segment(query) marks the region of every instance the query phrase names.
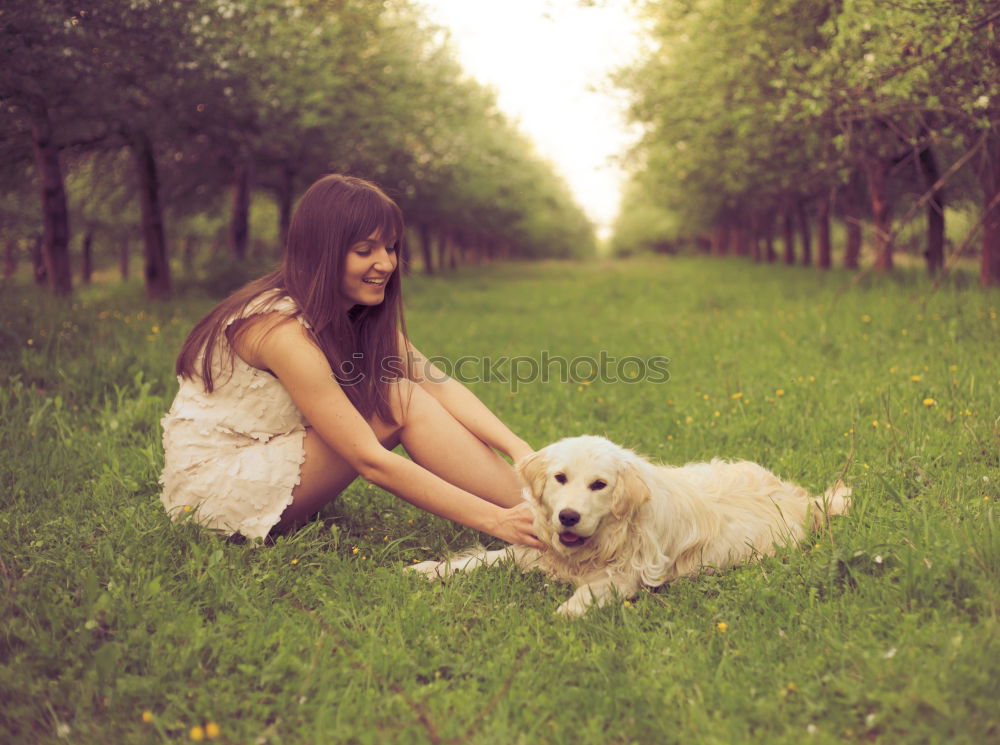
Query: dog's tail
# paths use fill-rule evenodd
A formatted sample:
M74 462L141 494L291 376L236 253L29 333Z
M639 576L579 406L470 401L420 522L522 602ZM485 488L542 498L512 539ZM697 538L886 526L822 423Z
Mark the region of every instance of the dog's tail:
M842 480L838 480L835 484L826 491L822 496L815 499L814 503L817 509L813 513L814 527L819 528L825 519L831 516L843 514L847 512L851 505L851 496L852 490Z

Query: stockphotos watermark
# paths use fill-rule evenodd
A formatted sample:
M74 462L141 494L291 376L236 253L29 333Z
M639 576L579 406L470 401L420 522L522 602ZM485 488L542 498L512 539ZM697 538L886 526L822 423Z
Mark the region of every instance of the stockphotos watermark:
M578 384L598 382L603 383L665 383L670 380L669 357L656 355L647 357L632 356L616 357L603 350L594 355L564 356L551 354L548 350L541 350L537 356L528 355L489 357L466 355L455 359L439 356L418 360L410 358L410 369L417 378L433 382L442 382L450 378L465 383L498 383L508 385L510 392L517 393L520 387L528 383L548 383L553 382ZM364 357L358 353L342 363L340 372L336 377L342 385L354 385L364 380L365 374L358 363ZM407 364L403 357L391 356L383 360L381 366L382 381L387 382L406 376Z

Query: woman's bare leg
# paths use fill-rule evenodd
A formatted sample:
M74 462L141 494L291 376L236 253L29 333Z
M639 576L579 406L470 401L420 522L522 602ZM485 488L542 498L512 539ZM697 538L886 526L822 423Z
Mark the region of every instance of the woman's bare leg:
M306 432L303 442L304 455L299 474L299 482L292 490L292 503L283 511L279 523L272 529L272 533L286 533L308 522L311 517L334 499L357 478L358 473L334 451L325 442L311 427ZM383 445L390 449L398 443L398 439L389 441L379 438Z
M464 427L432 396L415 384L410 386L411 394L400 436L401 442L412 460L448 482L499 506L512 507L522 503L521 491L523 485L511 465Z
M432 397L416 385L408 382L396 385L393 409L398 424L390 424L376 418L370 424L383 446L390 450L401 442L413 460L445 480L480 497L504 507L513 507L522 501L520 480L511 466L463 426ZM283 533L301 525L350 485L359 474L312 430L308 429L304 439L304 457L300 470L300 483L292 490L293 501L282 514L274 532Z

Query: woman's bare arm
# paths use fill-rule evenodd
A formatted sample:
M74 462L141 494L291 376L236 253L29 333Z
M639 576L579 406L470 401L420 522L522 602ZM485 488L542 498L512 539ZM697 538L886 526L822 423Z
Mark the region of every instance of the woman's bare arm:
M299 323L278 314L267 314L248 328L241 329L234 347L239 355L251 365L271 371L279 379L314 430L335 452L364 478L422 509L444 518L490 534L512 543L540 546L536 538L526 531L526 521L521 513L499 507L449 483L412 461L388 450L381 445L371 427L349 400L335 377L326 358L307 332Z

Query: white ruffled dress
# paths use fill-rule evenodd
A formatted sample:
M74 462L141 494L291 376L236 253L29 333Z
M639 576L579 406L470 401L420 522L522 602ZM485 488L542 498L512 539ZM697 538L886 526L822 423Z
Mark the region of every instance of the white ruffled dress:
M219 335L213 362L214 391L207 393L199 379L178 378L180 387L168 414L161 420L165 461L161 478L161 502L174 520L185 517L223 534L239 533L248 538L265 537L292 500L292 490L300 481L300 467L304 457L303 442L308 424L276 376L251 366L232 353L225 333ZM244 312L228 320L227 327L237 320L264 312L279 312L294 316L308 328L294 301L286 297L275 301L276 290L253 300ZM195 369L202 363L199 355Z

